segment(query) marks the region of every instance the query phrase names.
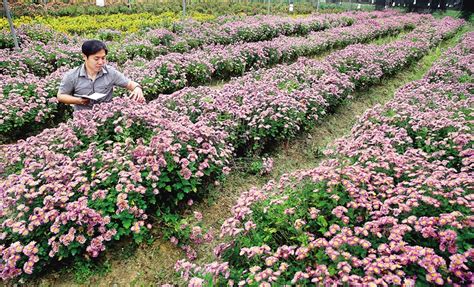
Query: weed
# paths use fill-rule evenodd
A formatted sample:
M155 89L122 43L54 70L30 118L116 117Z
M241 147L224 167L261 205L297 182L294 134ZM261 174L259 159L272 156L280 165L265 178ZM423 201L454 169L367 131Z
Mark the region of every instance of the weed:
M92 276L97 275L103 276L108 273L111 269L111 265L109 261L105 260L104 262L100 262L83 257L78 257L75 261L72 268L74 276L75 283L80 284L84 284L89 281Z

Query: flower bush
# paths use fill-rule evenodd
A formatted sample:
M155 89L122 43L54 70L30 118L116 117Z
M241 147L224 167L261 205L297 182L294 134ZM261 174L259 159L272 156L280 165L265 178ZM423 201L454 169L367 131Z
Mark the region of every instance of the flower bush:
M0 135L14 139L30 132L40 132L46 126L49 120L58 115L58 112L65 113L64 109L59 112L56 97L57 91L62 71L61 70L42 80L34 76L20 78L0 75L0 79L2 83L0 90L2 97L0 104Z
M170 95L161 95L156 101L180 113L188 115L193 120L202 120L209 121L227 131L230 135L229 140L239 154L259 152L271 141L291 138L301 130L312 126L316 120L329 111L337 104L349 97L354 88L361 88L377 82L384 76L390 75L398 71L403 67L418 59L442 39L451 35L462 25L462 21L447 19L420 26L400 40L386 45L354 45L332 54L322 62L306 59L302 59L289 66L282 65L262 72L257 72L234 80L217 91L204 87L184 89Z
M1 227L0 264L1 276L3 280L38 271L51 262L85 253L93 257L98 256L108 241L118 240L124 236L132 236L137 241L141 241L147 232L146 222L151 212L172 206L185 199L189 194L197 192L197 188L227 172L225 165L232 152L225 144L225 134L201 122L193 123L186 117L151 104L139 106L127 99L118 99L101 107L102 111L88 111L79 113L74 120L8 147L5 152L6 158L0 169L5 178L0 182L0 221Z
M154 98L161 93L170 93L189 85L195 85L206 83L215 78L228 78L236 75L240 75L252 67L256 68L274 64L283 61L292 61L299 56L313 54L334 46L340 47L356 42L363 42L369 39L392 33L429 19L417 16L397 16L371 20L363 20L369 17L385 17L385 14L360 13L355 15L360 18L353 27L329 29L325 32L312 33L308 40L283 36L268 42L235 45L228 47L220 47L208 46L203 50L183 54L173 53L149 62L137 60L129 67L125 69L125 73L133 79L140 82L144 88L146 97L150 99ZM76 45L72 43L59 45L62 54L48 54L48 45L37 42L36 48L32 50L26 50L25 54L16 55L6 50L0 50L8 61L0 62L0 70L15 77L11 79L19 83L31 81L49 82L48 86L54 85L56 81L50 79L59 77L64 68L59 69L46 79L39 79L29 73L33 71L38 74L45 75L59 67L65 66L70 67L80 64L82 60L74 47L79 46L80 39L72 39ZM142 55L148 51L145 44L136 40L134 43L123 47L129 54ZM151 41L159 41L163 44L171 40L170 34L164 30L153 30L150 37ZM39 97L43 101L51 101L50 98L42 98L42 93L16 100L15 95L8 95L8 101L15 102L22 102ZM17 117L14 112L5 111L1 116L11 118L15 122L32 123ZM116 61L126 61L128 56L121 60L117 59L118 55L111 51L109 56ZM357 32L357 37L347 38L352 28ZM36 113L43 115L42 106L38 106ZM37 124L45 121L41 117L35 119ZM60 111L57 117L62 118L66 117ZM28 55L29 60L25 62L24 55ZM323 37L317 37L318 33L324 33ZM4 127L5 133L12 129ZM7 102L7 97L2 100ZM314 46L310 42L315 41ZM54 96L54 92L48 96ZM16 127L22 127L18 123Z
M253 188L241 196L232 210L233 216L227 219L221 228L221 236L229 236L229 240L218 246L215 251L222 261L200 266L182 260L176 263L176 268L191 285L220 284L263 286L280 285L362 285L371 286L414 285L465 286L472 284L474 250L472 245L473 217L471 205L473 177L471 115L473 102L472 91L472 72L473 36L470 32L457 47L448 51L423 79L409 84L399 90L394 99L383 107L377 106L367 111L353 128L350 136L339 140L325 152L330 157L315 169L305 170L282 176L278 182L271 181L261 188ZM454 75L444 79L438 75ZM457 65L448 65L452 62L464 63Z
M192 216L183 217L172 214L164 214L162 219L165 226L164 238L170 241L173 245L178 246L185 252L188 259L193 260L197 258L197 253L195 247L205 243L209 243L213 241L214 235L212 228L204 228L202 221L203 216L200 212L194 211Z

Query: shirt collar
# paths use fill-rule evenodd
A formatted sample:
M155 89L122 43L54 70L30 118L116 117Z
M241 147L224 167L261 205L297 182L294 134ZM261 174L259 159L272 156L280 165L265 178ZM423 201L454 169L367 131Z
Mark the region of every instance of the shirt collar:
M88 78L87 77L87 74L85 66L85 64L82 64L79 72L79 76L84 77ZM107 74L108 72L106 68L105 69L105 65L99 73L98 73L96 78L97 78L103 75L103 74Z

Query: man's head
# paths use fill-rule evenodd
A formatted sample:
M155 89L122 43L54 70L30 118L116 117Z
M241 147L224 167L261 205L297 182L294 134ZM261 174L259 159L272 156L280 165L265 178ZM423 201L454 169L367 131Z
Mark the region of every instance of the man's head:
M102 42L98 40L88 40L83 43L82 48L82 52L86 67L89 72L93 72L97 73L97 72L101 71L106 62L106 56L108 52L106 45Z

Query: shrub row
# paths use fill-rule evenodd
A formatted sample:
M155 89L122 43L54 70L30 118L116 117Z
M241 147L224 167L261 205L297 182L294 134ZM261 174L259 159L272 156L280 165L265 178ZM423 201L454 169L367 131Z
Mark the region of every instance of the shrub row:
M106 28L129 33L137 32L143 29L150 28L167 28L172 27L173 23L180 21L183 18L178 14L170 12L165 12L158 15L154 15L149 13L125 14L101 15L92 16L88 15L83 15L72 17L67 16L61 17L42 17L44 16L30 17L27 16L16 19L13 22L15 26L20 26L24 24L39 24L48 26L51 29L61 32L75 35L79 35L89 33L94 33L98 30ZM208 21L216 18L211 15L207 15L197 14L195 19L201 21ZM8 27L7 20L3 18L0 21L3 27Z
M226 78L233 76L240 75L251 68L257 68L284 61L291 61L302 55L311 55L335 47L342 47L350 44L363 42L389 34L397 33L403 29L411 27L426 20L424 16L414 16L410 15L368 20L360 20L352 27L335 28L320 32L312 32L307 39L282 36L271 41L249 44L243 44L226 47L217 47L182 55L178 54L172 54L150 62L144 67L132 67L125 69L125 74L142 84L145 94L148 99L156 98L160 92L173 92L187 85L205 83L212 79ZM54 98L57 92L54 88L60 80L61 74L67 69L63 67L47 78L43 79L30 75L23 77L0 76L4 83L2 107L0 105L0 134L15 139L15 135L11 134L13 130L21 130L28 126L34 126L40 129L45 127L57 109ZM38 105L36 99L48 104L48 106ZM64 118L63 109L56 117ZM30 95L27 91L32 89L36 92ZM24 103L23 108L15 103ZM11 86L17 87L13 92ZM27 111L29 116L23 117ZM57 53L57 60L61 59ZM49 89L44 89L45 84ZM42 62L33 61L37 64Z
M398 90L394 99L383 107L379 106L368 110L353 128L350 136L337 141L335 145L327 150L328 159L315 169L300 171L282 177L278 182L272 181L260 189L254 188L243 194L232 209L233 216L222 225L221 235L231 237L215 250L221 261L199 266L180 260L175 266L193 286L234 284L256 286L290 285L407 286L465 286L472 284L474 249L472 245L473 223L472 200L473 168L472 151L473 73L474 33L468 33L459 45L448 51L422 80L413 82Z
M420 58L443 39L451 36L459 27L461 22L447 18L442 21L434 21L421 26L398 41L384 45L352 45L327 57L326 61L318 62L307 59L302 59L289 66L282 65L268 71L256 72L234 80L218 91L205 87L187 88L169 95L162 95L156 100L168 108L187 115L193 120L205 119L227 131L231 142L238 152L249 153L260 150L270 141L292 138L299 130L312 125L318 118L339 102L345 99L354 88L359 89L378 83L383 76L387 76L397 72Z
M348 26L358 19L369 17L387 17L396 13L344 13L335 15L316 15L303 18L286 18L275 16L258 16L241 18L231 17L223 17L211 22L202 23L198 23L191 21L181 22L176 24L169 30L158 29L148 31L144 33L136 33L124 39L125 43L133 42L135 47L139 47L139 50L146 50L147 54L143 53L126 57L126 59L132 59L136 56L148 59L156 58L156 56L174 52L183 53L205 45L226 45L244 42L254 42L270 40L282 35L291 36L304 36L313 31L317 31L339 26ZM132 45L125 45L125 47L114 49L118 55L127 54L125 50L130 50ZM122 61L111 58L112 61L123 63Z
M149 13L157 15L168 12L178 15L182 14L182 9L181 2L169 2L160 2L159 5L145 4L117 5L108 5L105 7L99 7L92 5L76 5L56 3L49 3L45 5L33 4L14 3L11 7L14 17L25 16L69 16L90 15L121 14ZM188 15L199 14L205 14L218 16L225 15L238 15L242 14L249 15L266 14L268 9L267 4L263 3L214 2L205 3L191 3L186 6ZM300 14L309 14L315 11L314 7L308 3L296 3L294 6L294 12ZM272 3L270 11L274 14L279 13L288 14L288 4L282 4ZM333 7L327 8L319 12L328 13L343 12L343 8Z
M315 41L314 40L317 35L310 34L308 38L280 36L270 41L265 41L227 46L212 45L203 47L203 49L191 53L181 54L172 53L165 56L160 56L151 61L145 62L136 61L132 63L126 64L125 73L140 81L151 96L156 96L162 93L168 93L178 90L185 86L196 86L214 80L227 79L237 76L241 76L245 71L266 67L285 62L292 62L301 56L311 56L329 48L351 44L360 41L364 41L388 34L401 31L425 20L430 17L411 15L361 21L360 25L353 30L363 29L359 36L351 39L346 36L353 28L331 29Z
M141 58L149 60L172 52L184 53L207 44L219 44L226 45L238 42L251 42L272 39L280 35L306 34L312 31L321 30L342 25L351 25L355 20L382 15L391 15L391 13L360 13L356 14L349 13L332 16L317 16L300 19L283 19L275 17L247 17L239 20L231 19L222 19L212 24L203 24L193 21L184 22L176 25L173 30L177 33L163 29L154 29L144 33L131 34L122 40L107 42L109 50L108 59L120 65L135 58ZM62 66L70 66L82 61L80 53L80 46L85 39L76 37L70 38L61 33L54 32L43 26L36 25L32 26L22 26L19 31L22 47L20 52L13 50L0 50L0 55L3 59L0 63L0 72L12 75L20 75L24 73L32 73L38 76L44 77ZM102 29L98 31L97 36L105 40L113 40L119 33L109 29ZM13 47L13 42L5 31L0 39L7 39L2 45L6 47Z

